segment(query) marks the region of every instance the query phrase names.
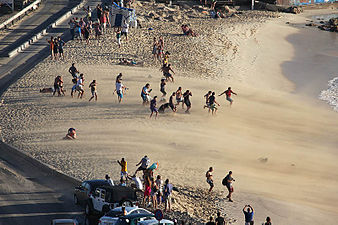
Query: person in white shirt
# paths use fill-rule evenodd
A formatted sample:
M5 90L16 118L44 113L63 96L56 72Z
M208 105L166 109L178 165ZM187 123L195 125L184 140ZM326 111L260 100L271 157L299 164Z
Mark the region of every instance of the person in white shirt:
M114 183L112 179L108 176L108 173L105 177L106 181L108 182L110 186L114 186Z
M143 185L140 179L140 178L135 175L131 176L132 177L128 176L128 178L135 182L135 185L137 189L142 190L143 190Z
M121 37L121 39L124 34L126 37L126 41L128 41L128 35L129 25L125 20L124 23L122 27Z
M117 94L118 98L118 102L121 103L123 96L124 90L127 90L127 86L126 88L122 83L121 80L118 80L116 83L116 88L115 90Z
M76 86L76 90L79 92L78 97L79 99L79 97L82 98L84 93L84 88L83 90L84 82L84 75L82 74L80 74L80 77L77 82Z

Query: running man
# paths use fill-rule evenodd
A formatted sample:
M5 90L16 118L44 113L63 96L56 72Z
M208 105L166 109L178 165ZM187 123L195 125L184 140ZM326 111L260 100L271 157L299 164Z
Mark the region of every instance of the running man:
M217 103L215 99L215 92L212 92L212 95L210 96L208 101L209 105L209 114L211 109L212 113L213 116L214 112L216 115L217 110L216 103L219 107L221 105Z
M77 75L79 72L75 66L75 63L72 63L72 66L70 67L68 71L72 76L73 78L77 78Z
M222 93L218 95L220 96L224 94L226 94L226 101L227 99L230 103L230 107L232 105L233 101L231 98L231 94L237 95L237 93L233 92L231 89L231 87L228 87L228 89Z
M171 65L172 64L163 64L162 68L160 69L163 73L163 75L166 79L167 81L170 80L173 82L174 82L174 79L171 73L170 72L170 71L174 73L174 74L176 73L172 70Z
M137 175L135 174L139 171L145 171L150 163L150 159L145 155L138 164L135 165L138 166L139 166L137 170L136 170L134 175Z
M192 96L192 94L188 89L183 95L184 100L184 104L187 106L187 111L186 109L185 113L190 113L189 111L191 107L190 96Z
M183 99L182 89L180 86L176 92L176 103L177 101L176 106L178 106L181 101L182 103L182 110L184 108Z
M207 178L206 180L207 182L210 186L209 193L211 192L214 186L213 179L213 174L212 176L213 169L211 166L208 171L206 173L206 178Z
M92 95L90 99L88 100L91 101L95 96L95 101L97 101L97 89L96 91L97 85L96 80L94 80L90 83L89 88L91 89L91 93Z
M150 101L150 108L151 112L150 117L150 119L155 111L155 119L156 119L158 114L158 110L156 106L157 102L157 96L153 96L155 97Z
M177 108L176 110L176 105L174 103L174 99L176 94L177 93L173 92L169 99L169 107L173 110L171 111L176 112Z
M254 209L249 205L245 205L242 211L243 211L243 212L245 216L245 225L254 225L253 214L254 216Z
M80 77L77 82L76 89L79 93L78 95L78 99L80 97L82 99L84 92L83 85L84 87L84 75L82 74L80 74Z
M227 187L229 194L228 193L227 197L231 203L232 202L233 202L232 198L231 198L233 191L234 193L234 189L232 183L232 182L236 180L234 179L233 179L232 175L232 171L229 171L228 175L224 178L225 180L225 186Z
M127 179L128 177L127 167L127 163L123 157L121 160L122 161L117 160L118 163L121 167L121 178L123 178Z
M124 90L127 90L127 87L124 86L121 81L122 79L120 78L119 80L117 77L116 87L115 91L116 91L118 98L118 102L121 103L122 101Z
M166 84L166 80L165 79L161 79L160 88L160 92L162 93L162 97L165 97L167 93L166 94L165 88Z
M206 101L206 105L203 106L204 110L206 108L209 108L209 97L211 96L212 92L213 91L207 91L209 92L205 94L204 97Z
M143 101L143 105L144 105L150 102L150 91L151 93L152 89L150 89L150 84L148 83L142 88L141 95Z

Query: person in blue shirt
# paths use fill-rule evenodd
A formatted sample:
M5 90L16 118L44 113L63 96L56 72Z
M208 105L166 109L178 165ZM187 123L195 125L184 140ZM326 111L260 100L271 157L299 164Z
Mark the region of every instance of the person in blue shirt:
M254 210L252 206L248 205L245 205L243 209L243 212L245 216L245 225L253 225L254 223L253 218L254 214Z

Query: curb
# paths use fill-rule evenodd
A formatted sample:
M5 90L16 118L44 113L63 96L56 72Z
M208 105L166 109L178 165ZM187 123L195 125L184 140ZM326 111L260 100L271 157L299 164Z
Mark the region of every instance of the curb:
M8 57L12 57L21 52L27 48L32 44L40 39L46 34L47 34L47 30L51 29L62 23L65 20L73 14L77 12L78 10L84 6L85 2L86 1L83 1L62 16L53 23L48 26L43 30L35 35L27 41L22 44L18 47L8 53ZM37 0L39 1L41 0Z

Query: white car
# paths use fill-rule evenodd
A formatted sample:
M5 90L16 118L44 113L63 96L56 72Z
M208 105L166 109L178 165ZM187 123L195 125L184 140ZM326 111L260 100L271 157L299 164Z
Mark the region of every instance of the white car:
M122 207L118 207L111 210L102 217L99 220L99 224L97 225L114 225L122 214ZM145 209L134 206L136 207L125 207L127 215L146 214L150 216L154 216L152 215L154 214Z
M160 225L158 224L163 225L173 225L174 223L174 222L169 220L163 219L159 222L160 221L152 219L150 220L146 220L138 222L138 225Z

